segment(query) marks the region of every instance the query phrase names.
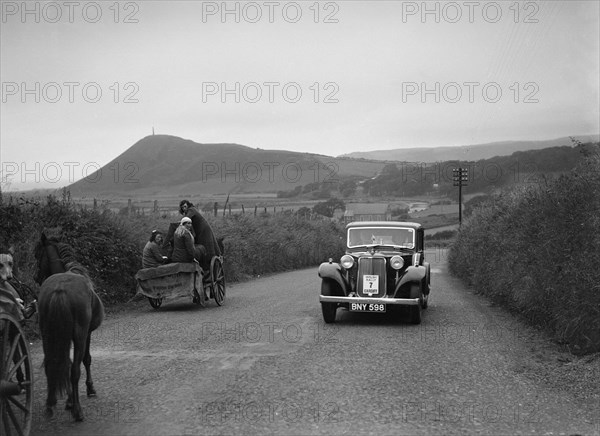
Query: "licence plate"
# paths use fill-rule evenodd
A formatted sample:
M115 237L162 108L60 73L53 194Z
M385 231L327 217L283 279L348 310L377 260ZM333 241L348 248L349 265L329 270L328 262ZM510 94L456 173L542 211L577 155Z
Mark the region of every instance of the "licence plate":
M379 294L379 275L363 275L363 293L370 296L374 294Z
M386 313L386 305L381 303L350 303L349 308L350 312L369 312Z

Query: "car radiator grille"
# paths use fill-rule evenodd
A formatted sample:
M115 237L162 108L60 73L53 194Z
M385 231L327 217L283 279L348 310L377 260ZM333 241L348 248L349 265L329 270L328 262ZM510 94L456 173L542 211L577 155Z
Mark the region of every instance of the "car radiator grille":
M364 258L359 258L358 265L357 292L359 296L369 297L369 295L363 287L369 280L365 281L364 276L378 276L377 283L378 281L377 293L372 294L373 297L382 297L385 295L386 285L386 262L384 258L380 257L370 258L372 257L366 257Z

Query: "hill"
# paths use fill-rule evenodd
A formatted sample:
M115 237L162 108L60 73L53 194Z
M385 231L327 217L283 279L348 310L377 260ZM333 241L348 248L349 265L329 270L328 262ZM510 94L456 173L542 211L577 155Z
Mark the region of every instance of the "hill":
M566 146L516 152L509 155L474 161L458 160L419 165L411 164L391 163L386 165L381 174L362 183L363 188L372 196L394 196L401 197L422 195L435 192L439 195L451 195L455 190L452 169L459 166L468 169L468 181L462 192L466 194L493 191L512 184L536 184L544 180L571 170L580 162L584 155L594 148L594 144L588 143L578 147Z
M231 193L235 194L275 192L293 189L297 186L313 183L334 182L346 176L372 177L379 173L384 166L384 162L331 157L329 156L280 150L261 150L237 144L202 144L170 135L151 135L140 140L119 156L93 174L69 186L72 195L78 197L96 195L176 195L186 193L216 194Z
M346 157L333 157L317 154L253 148L238 144L202 144L170 135L154 135L143 138L95 173L69 187L72 196L76 198L91 197L151 198L204 197L231 195L242 197L260 195L295 197L301 192L321 191L327 198L330 190L342 190L344 185L360 183L369 195L399 196L420 195L433 192L443 195L453 192L451 169L459 164L470 168L470 182L464 193L479 192L517 182L536 182L535 174L559 173L570 170L578 161L581 153L570 145L514 152L509 155L477 160L463 159L442 160L443 154L433 155L436 163L427 163L423 161L405 162ZM528 143L537 146L548 143L546 140Z
M435 162L457 160L475 161L500 156L508 156L515 152L541 149L560 146L569 146L573 143L569 137L565 137L550 140L532 141L507 141L472 145L428 148L406 148L387 150L380 150L365 152L355 152L347 154L340 157L361 158L379 160L413 162ZM573 137L583 143L600 141L599 135L579 135Z

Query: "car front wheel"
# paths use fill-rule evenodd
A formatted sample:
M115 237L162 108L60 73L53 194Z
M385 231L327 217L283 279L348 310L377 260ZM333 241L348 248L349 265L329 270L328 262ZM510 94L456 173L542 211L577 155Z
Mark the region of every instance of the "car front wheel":
M410 298L419 298L419 303L416 305L410 306L410 322L413 324L420 324L422 319L423 297L422 288L420 284L412 284L410 292Z
M326 323L330 324L335 322L337 308L335 303L321 303L322 308L322 312L325 323Z
M337 303L326 303L322 302L321 304L322 312L325 323L331 324L335 322L337 307ZM330 296L337 295L335 287L338 284L329 280L322 280L321 295ZM340 290L337 291L341 292Z

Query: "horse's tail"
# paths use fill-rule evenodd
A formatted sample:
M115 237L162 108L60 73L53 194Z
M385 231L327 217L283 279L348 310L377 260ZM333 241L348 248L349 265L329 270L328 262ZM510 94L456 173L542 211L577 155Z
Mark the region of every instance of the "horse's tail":
M41 317L40 324L44 346L44 364L49 390L53 385L56 392L61 395L68 391L70 380L70 350L72 337L74 329L74 321L66 294L64 290L58 290L53 292L47 304L45 316Z

